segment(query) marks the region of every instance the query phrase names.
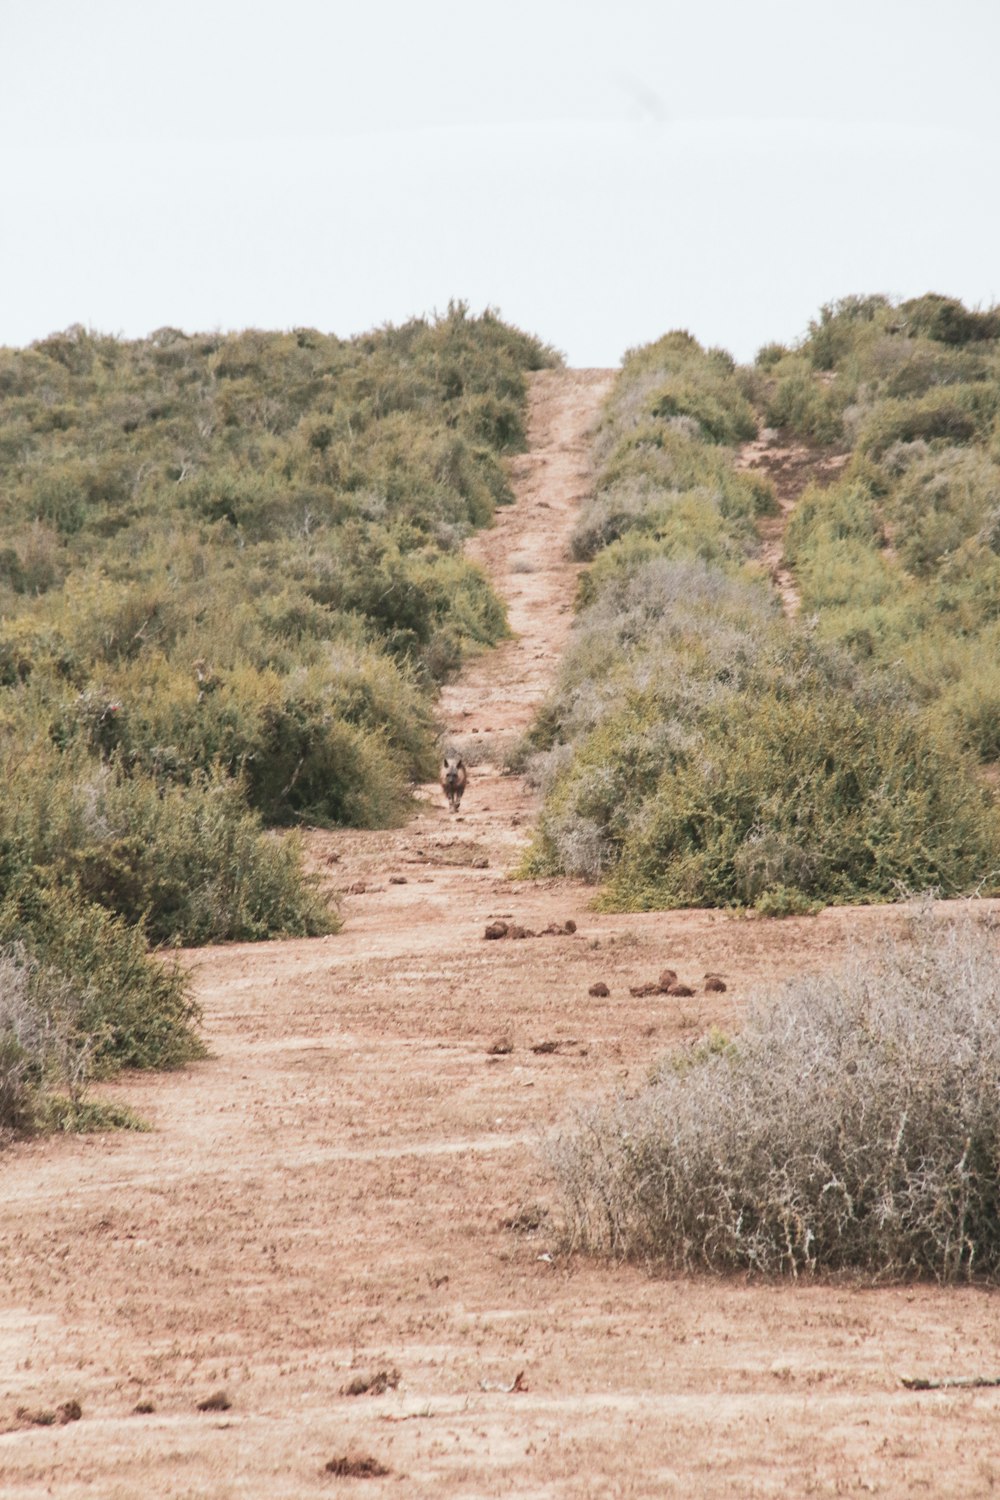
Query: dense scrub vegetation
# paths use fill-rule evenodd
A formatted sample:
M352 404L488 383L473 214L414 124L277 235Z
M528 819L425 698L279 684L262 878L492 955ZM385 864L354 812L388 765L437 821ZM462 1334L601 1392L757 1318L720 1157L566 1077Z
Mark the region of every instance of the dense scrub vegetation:
M860 1271L875 1279L931 1276L943 1281L1000 1276L1000 968L995 935L967 920L947 926L925 909L914 916L910 933L857 956L839 973L794 983L752 1009L735 1041L713 1033L693 1051L664 1061L638 1095L585 1111L552 1151L571 1241L579 1247L658 1263L677 1270L788 1272Z
M803 910L818 902L885 899L932 886L951 893L996 885L1000 866L1000 817L965 748L985 749L926 716L916 669L934 670L925 646L916 651L909 674L894 669L901 635L886 652L859 651L850 630L787 620L754 560L760 544L754 520L775 504L767 480L734 470L732 445L755 432L754 402L770 393L779 419L815 433L820 424L797 415L792 395L800 386L830 414L842 397L838 387L801 375L809 355L765 351L760 369L738 371L729 357L677 332L627 357L599 436L597 490L580 518L574 549L593 563L582 581L579 618L556 690L533 731L534 767L547 797L526 868L531 874L562 871L605 882L602 903L626 909L680 905L752 905L764 913ZM853 495L885 468L877 453L908 465L912 483L893 492L923 514L923 492L948 472L952 511L974 490L983 505L997 443L995 381L973 376L971 363L947 394L946 438L911 437L892 396L865 414L858 430L866 437L855 472L832 490L810 494L794 529L796 560L823 543L809 589L842 590L841 602L873 628L864 558L880 571L876 519ZM986 516L977 509L972 563L958 565L951 608L936 581L922 612L939 617L940 649L952 664L977 647L960 639L960 621L979 609L983 630L997 630L988 602L1000 581ZM954 353L919 333L909 354L925 374L961 357L992 372L993 346L976 322L978 353ZM814 330L831 360L862 315L853 306ZM960 409L989 449L954 447ZM892 366L901 390L906 359ZM980 673L996 675L991 652Z
M851 462L835 487L806 493L787 532L786 552L796 571L805 611L816 615L821 637L844 644L855 659L889 668L906 682L933 728L987 763L1000 758L1000 309L972 313L954 299L930 296L897 305L882 297L852 298L825 308L799 349L773 361L767 356L769 413L801 433L829 438L851 450Z
M0 760L7 791L0 810L0 1126L23 1122L29 1102L56 1082L123 1064L172 1063L191 1053L193 1013L180 978L146 958L146 943L189 943L330 930L336 921L303 876L295 833L278 837L265 827L311 821L384 827L405 815L412 778L429 775L434 762L433 692L470 647L495 642L506 630L503 608L482 574L461 556L461 541L510 498L501 455L524 445L525 371L555 362L551 352L489 313L476 319L458 304L446 316L345 341L309 330L188 336L170 327L131 343L73 328L26 348L0 351Z

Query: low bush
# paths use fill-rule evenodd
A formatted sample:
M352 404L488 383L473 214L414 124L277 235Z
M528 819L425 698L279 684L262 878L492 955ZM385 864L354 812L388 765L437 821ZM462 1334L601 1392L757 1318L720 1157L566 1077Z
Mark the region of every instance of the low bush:
M72 891L141 928L150 942L170 945L256 939L272 934L308 935L336 930L337 920L304 876L296 840L266 834L256 813L247 807L240 783L218 771L197 777L186 785L165 784L149 774L126 772L117 760L105 765L40 746L28 755L6 757L8 796L0 807L0 868L5 890L15 895L39 877Z
M82 1106L86 1089L92 1078L108 1076L124 1067L175 1067L203 1053L196 1033L199 1011L182 971L148 956L143 932L82 898L75 888L40 881L26 882L0 906L0 1133L52 1125L48 1112L59 1095L67 1094L74 1109Z
M765 415L768 426L791 429L798 434L824 444L838 444L844 436L844 412L855 394L843 385L829 386L818 383L810 365L805 360L788 358L772 369L777 382L766 400Z
M950 445L969 441L990 431L998 409L996 392L991 385L977 384L933 389L915 398L888 398L878 403L865 423L859 437L859 450L878 460L896 442L942 441Z
M637 1095L584 1111L551 1150L571 1246L678 1270L802 1275L851 1271L879 1281L926 1276L945 1282L1000 1276L1000 964L994 935L967 919L942 922L923 912L908 935L858 953L839 972L793 982L783 991L752 1006L738 1038L722 1045L712 1040L689 1056L664 1060L652 1083Z
M935 886L952 891L971 891L985 878L1000 875L1000 815L986 789L976 787L967 767L949 747L938 746L914 714L903 714L876 698L868 705L861 695L824 695L816 683L792 699L781 694L744 696L735 715L730 705L705 714L696 751L667 760L639 819L630 825L605 898L616 910L695 905L758 904L777 888L798 892L805 901L838 902L892 900L901 890Z

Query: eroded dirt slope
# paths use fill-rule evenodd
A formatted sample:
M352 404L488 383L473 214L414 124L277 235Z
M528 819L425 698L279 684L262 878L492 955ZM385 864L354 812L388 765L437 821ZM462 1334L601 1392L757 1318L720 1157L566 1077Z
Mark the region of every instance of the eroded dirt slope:
M830 911L815 919L749 923L702 911L617 917L590 914L586 889L564 880L528 886L504 877L531 825L532 799L516 778L501 776L485 750L458 818L431 787L408 828L383 834L314 834L310 853L332 889L344 891L345 931L330 940L208 949L191 954L212 1057L178 1075L138 1076L114 1087L155 1126L151 1134L32 1141L4 1156L0 1329L0 1487L4 1497L299 1497L343 1492L438 1497L986 1495L999 1481L995 1391L906 1392L899 1374L994 1374L1000 1309L991 1293L668 1280L562 1256L543 1215L549 1190L539 1143L577 1100L638 1085L661 1050L691 1044L711 1022L733 1027L753 986L831 962L855 936L894 919L881 910ZM586 432L610 377L604 372L543 372L533 382L532 454L516 462L519 501L476 546L507 596L517 639L472 665L442 701L450 739L484 740L496 758L545 690L567 632L576 573L563 556L576 498L587 485ZM697 993L686 999L632 996L629 990L670 964ZM574 919L576 932L487 943L484 925L499 918L537 929ZM386 1478L338 1479L324 1465L352 1451L392 1471ZM75 1401L83 1416L62 1426L28 1425L24 1416ZM381 1395L342 1395L352 1378L385 1370L391 1381ZM231 1406L199 1413L197 1403L223 1389ZM726 993L704 993L705 972L724 974Z
M760 558L781 598L783 610L790 618L799 612L801 597L793 575L784 558L784 535L790 518L801 495L811 483L823 487L835 482L850 459L850 454L832 451L800 441L773 428L761 427L758 437L742 445L736 460L736 467L761 472L773 482L778 502L776 514L761 519L757 525L761 540Z

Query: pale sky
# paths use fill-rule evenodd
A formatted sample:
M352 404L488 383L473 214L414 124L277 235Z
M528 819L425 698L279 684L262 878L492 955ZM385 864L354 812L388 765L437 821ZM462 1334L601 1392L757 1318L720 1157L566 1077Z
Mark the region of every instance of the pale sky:
M748 360L763 342L798 338L821 303L853 292L954 293L973 305L1000 302L1000 4L995 0L688 0L503 0L368 0L0 0L0 344L24 344L73 323L133 337L167 324L191 330L309 325L344 336L466 299L477 312L487 305L561 349L573 365L615 365L625 350L679 326Z

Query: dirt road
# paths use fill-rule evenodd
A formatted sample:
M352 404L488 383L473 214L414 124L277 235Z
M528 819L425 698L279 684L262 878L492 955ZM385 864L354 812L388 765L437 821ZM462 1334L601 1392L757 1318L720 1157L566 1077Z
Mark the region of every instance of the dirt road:
M782 922L747 922L700 911L617 918L590 913L587 889L566 881L525 885L504 877L531 826L531 796L489 764L543 693L568 630L576 572L563 556L576 498L587 485L586 432L609 380L605 372L542 372L533 383L532 453L515 464L519 500L476 545L508 598L516 639L470 668L442 699L450 738L487 743L457 818L434 787L407 829L383 834L314 834L310 856L343 900L345 931L331 939L204 950L191 954L212 1056L178 1075L136 1075L114 1089L154 1125L150 1134L31 1141L1 1159L0 1492L4 1497L250 1497L265 1500L356 1492L423 1497L557 1497L883 1495L983 1496L1000 1482L999 1396L991 1390L908 1393L899 1374L997 1374L1000 1303L986 1292L798 1286L653 1279L641 1272L563 1257L544 1213L550 1194L540 1142L578 1100L639 1083L663 1049L691 1044L711 1022L733 1026L752 986L831 962L855 934L892 920L884 911L856 910ZM696 989L709 969L727 976L726 994L637 1000L628 988L670 964ZM574 919L576 932L487 943L484 925L500 918L536 929ZM349 1454L391 1470L385 1478L339 1478L324 1466ZM81 1419L44 1427L25 1418L76 1401ZM342 1395L352 1378L387 1373L382 1394ZM222 1390L231 1405L202 1413L197 1404ZM609 985L607 1000L587 994L596 979Z

